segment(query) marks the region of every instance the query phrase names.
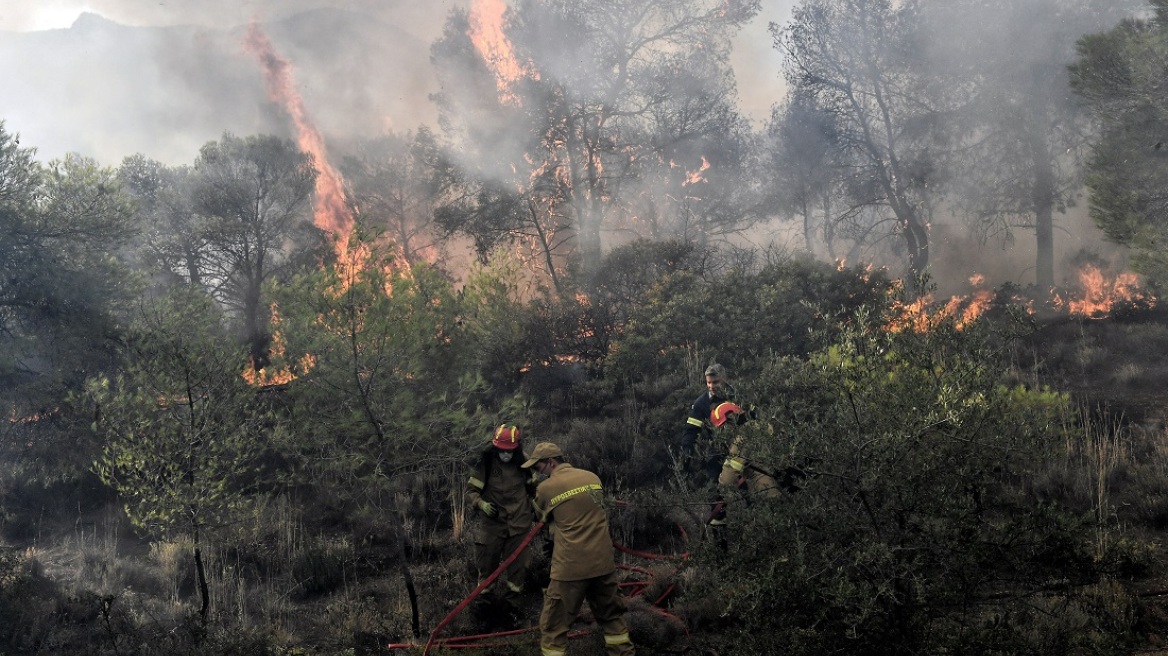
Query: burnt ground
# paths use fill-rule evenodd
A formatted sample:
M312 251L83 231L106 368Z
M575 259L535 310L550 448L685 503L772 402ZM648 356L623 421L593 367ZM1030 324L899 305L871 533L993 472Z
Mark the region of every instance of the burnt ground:
M1122 418L1125 424L1149 428L1164 428L1168 420L1168 307L1146 310L1133 310L1102 318L1088 318L1053 315L1036 318L1036 331L1024 338L1013 355L1016 367L1026 381L1068 392L1077 402L1098 412Z
M1150 566L1136 569L1125 584L1140 600L1136 621L1145 643L1134 648L1134 653L1168 655L1168 308L1124 310L1103 319L1052 315L1036 318L1036 330L1023 339L1012 355L1021 382L1046 386L1069 393L1092 425L1083 428L1085 451L1104 449L1117 462L1107 473L1107 500L1112 511L1111 522L1121 526L1147 556Z

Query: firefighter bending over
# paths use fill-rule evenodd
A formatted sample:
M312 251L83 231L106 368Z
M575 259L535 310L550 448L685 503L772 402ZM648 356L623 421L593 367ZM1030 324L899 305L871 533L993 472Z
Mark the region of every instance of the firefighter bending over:
M538 443L524 466L547 478L538 485L535 496L536 510L548 525L554 543L549 582L540 619L542 656L564 656L567 652L568 632L582 604L586 599L597 623L603 630L607 656L625 656L636 654L624 620L625 600L619 593L613 546L605 509L600 503L602 488L599 478L592 472L576 468L564 461L561 449L552 442Z
M483 517L474 537L475 545L474 563L480 580L490 575L522 542L533 525L533 508L531 498L536 480L530 471L521 467L525 457L520 441L520 431L516 426L504 424L495 429L493 439L472 468L467 482L466 497L468 502ZM521 616L520 601L530 562L530 554L525 549L492 586L496 603L501 606L502 615L492 612L490 598L474 609L482 620L499 618L507 629L516 627Z
M722 468L718 478L719 486L745 491L750 497L761 498L774 498L779 496L780 488L772 474L744 457L743 438L741 434L734 432L734 427L741 425L748 419L748 415L739 406L732 402L722 402L710 414L711 423L717 428L730 433L726 459L722 462Z

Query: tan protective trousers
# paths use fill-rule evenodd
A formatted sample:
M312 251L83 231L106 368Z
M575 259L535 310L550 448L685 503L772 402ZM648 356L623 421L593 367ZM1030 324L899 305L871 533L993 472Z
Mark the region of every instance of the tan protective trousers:
M488 576L521 545L526 535L509 534L506 526L501 524L497 527L484 525L476 537L475 552L475 564L480 581ZM515 603L522 592L531 559L531 551L525 549L498 579L492 587L498 590L496 597Z
M626 608L624 598L619 594L618 579L615 571L607 575L576 581L551 580L545 594L543 607L540 619L542 656L563 656L567 654L568 634L571 626L582 605L586 599L598 626L603 630L607 656L632 656L636 653L623 617Z
M781 496L781 489L773 477L749 466L741 473L729 465L724 465L718 479L719 485L725 488L742 488L745 482L745 491L752 496L759 498L777 498Z

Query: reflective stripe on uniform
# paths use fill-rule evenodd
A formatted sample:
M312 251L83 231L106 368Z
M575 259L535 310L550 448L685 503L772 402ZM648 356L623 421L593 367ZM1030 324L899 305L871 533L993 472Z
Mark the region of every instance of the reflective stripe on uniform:
M517 593L522 593L523 588L522 584L510 581L507 581L507 586L512 592Z
M601 484L596 483L578 487L564 492L554 497L549 502L548 512L568 499L583 493L594 491L600 491L602 488Z
M605 645L616 645L627 644L631 642L630 635L626 632L622 633L616 634L605 634Z
M467 484L480 490L485 489L485 483L474 476L470 476Z
M599 492L603 487L599 484L588 484L590 485L581 486L564 492L552 498L548 503L548 507L542 513L543 521L547 521L547 518L556 507L563 502L571 498L580 494L595 491Z
M740 473L744 471L746 466L746 462L739 458L727 458L723 464Z
M550 647L542 647L541 652L542 656L566 656L566 650L558 648Z
M703 421L704 420L692 417L688 417L687 420L687 424L698 427L703 427Z

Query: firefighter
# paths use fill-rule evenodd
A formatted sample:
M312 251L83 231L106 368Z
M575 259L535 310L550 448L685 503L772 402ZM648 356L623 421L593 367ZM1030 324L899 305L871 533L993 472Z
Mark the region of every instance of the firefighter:
M750 418L747 412L733 402L722 402L711 411L710 420L715 428L728 433L727 456L723 462L718 481L720 487L738 490L747 494L747 498L774 498L779 496L780 488L772 474L761 466L745 458L743 454L743 436L735 431L734 427L742 425Z
M496 428L489 446L482 451L469 475L466 491L467 502L483 517L474 535L475 547L474 563L480 580L490 575L523 541L533 524L533 508L531 500L536 480L531 471L520 466L525 458L520 439L520 430L514 425L503 424ZM493 585L495 599L502 608L502 616L491 612L489 598L474 610L480 617L501 618L504 625L515 627L520 617L520 601L530 561L529 551L524 550Z
M547 523L554 543L549 581L540 618L542 656L564 656L567 652L568 632L582 604L586 599L597 623L602 629L608 656L633 655L635 651L624 619L625 601L619 592L613 545L605 510L600 503L602 488L599 478L592 472L576 468L564 461L561 449L555 443L543 442L537 445L523 466L547 478L538 485L535 495L535 508L542 520Z
M717 479L720 461L720 454L714 453L707 458L696 458L699 438L703 436L710 438L710 431L706 423L712 411L718 404L733 399L733 394L726 368L722 364L712 363L704 372L706 389L692 404L685 425L681 443L682 457L687 470L699 469L695 474L697 487L701 487Z

